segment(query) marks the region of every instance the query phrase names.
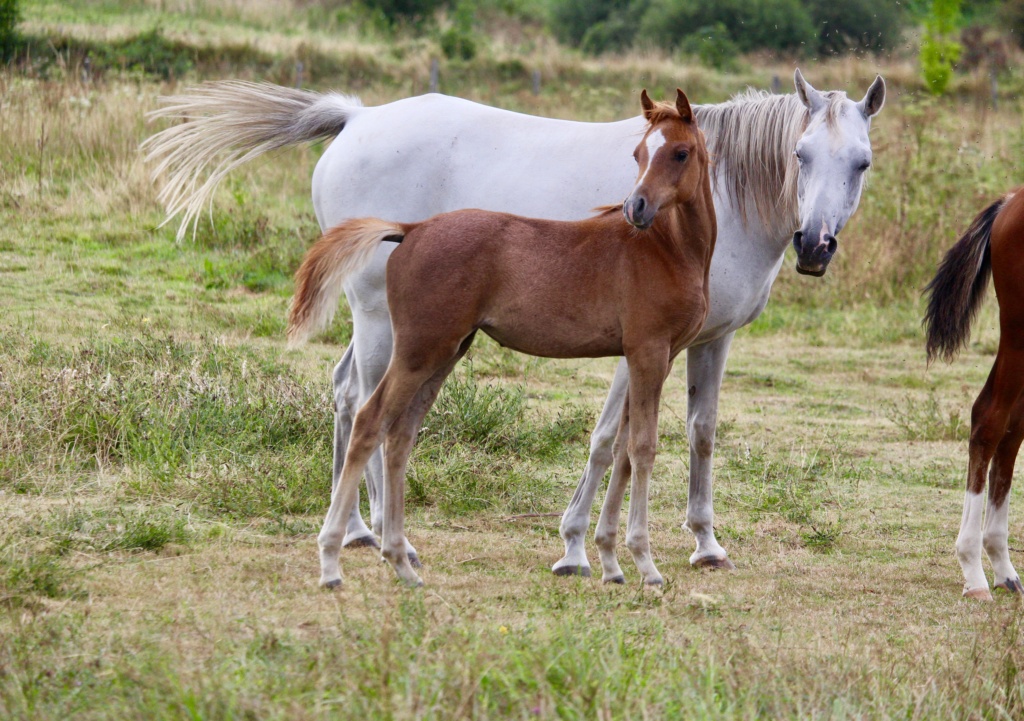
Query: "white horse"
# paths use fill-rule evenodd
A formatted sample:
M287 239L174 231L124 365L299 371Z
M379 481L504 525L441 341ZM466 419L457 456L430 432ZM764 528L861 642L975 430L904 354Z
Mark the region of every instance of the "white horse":
M234 168L270 150L315 139L335 138L315 168L311 186L318 223L325 230L347 219L370 216L411 223L442 212L471 207L541 218L575 220L590 216L593 208L622 200L632 187L636 171L630 155L645 127L642 116L611 123L585 123L532 117L431 93L367 109L352 97L240 82L214 82L172 98L152 116L188 120L157 133L143 144L158 176L167 175L161 195L170 219L183 212L179 238L195 223L221 180ZM714 159L714 196L719 232L711 269L710 309L704 329L687 352L690 475L686 527L697 537L692 566L733 567L714 534L712 496L712 463L719 392L730 344L737 329L753 321L764 308L790 241L797 251L797 272L822 276L837 247L836 237L858 206L865 172L871 164L870 123L884 103L885 82L878 76L857 103L840 91L818 92L795 71L796 95L771 95L750 90L722 104L695 107ZM354 415L375 389L388 365L393 344L383 274L393 244L382 244L372 263L344 287L353 317L353 339L333 373L335 406L334 485L338 482ZM628 369L622 361L590 442L590 458L560 525L566 553L553 567L554 573L591 575L583 544L597 488L613 459L614 442L628 383ZM382 467L379 452L366 470L372 528L379 533L382 515ZM378 544L356 509L347 523L344 546ZM418 562L414 548L406 542L411 561Z

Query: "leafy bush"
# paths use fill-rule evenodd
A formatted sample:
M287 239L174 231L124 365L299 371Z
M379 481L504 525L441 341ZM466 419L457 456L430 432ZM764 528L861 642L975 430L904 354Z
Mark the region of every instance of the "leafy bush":
M697 57L703 65L722 70L732 69L735 65L735 59L739 52L738 48L731 38L728 30L723 23L717 23L713 26L702 28L685 39L680 47L683 52Z
M475 5L467 0L460 0L453 13L453 25L441 34L440 40L441 50L448 59L471 60L476 55L477 47L473 32L473 22Z
M575 46L580 46L591 29L608 22L612 18L628 11L633 3L629 0L553 0L551 11L552 30L561 42ZM595 37L591 42L599 45L599 38ZM604 31L598 30L594 34L599 35Z
M21 19L19 5L19 0L0 0L0 61L5 61L12 57L17 46L18 38L17 25Z
M804 0L815 26L819 28L817 52L824 54L835 54L855 50L883 51L894 47L899 41L905 21L905 16L899 3L892 0L846 0L839 2L832 0Z
M378 10L392 23L400 21L413 22L421 21L430 17L441 7L445 4L445 0L364 0L363 4L372 10Z
M960 14L961 0L933 0L929 14L925 21L925 32L920 51L921 70L927 89L935 95L943 95L952 76L952 68L959 58L962 49L959 43L949 38L956 29Z
M715 3L702 2L698 0L655 0L642 18L638 37L665 48L675 48L697 28L723 26L738 50L743 52L762 49L782 51L800 51L817 36L809 12L796 0L721 0Z

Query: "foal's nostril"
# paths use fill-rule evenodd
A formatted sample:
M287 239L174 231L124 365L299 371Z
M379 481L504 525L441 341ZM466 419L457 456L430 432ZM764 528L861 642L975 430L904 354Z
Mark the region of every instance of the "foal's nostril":
M643 197L637 197L634 203L634 216L638 217L642 215L646 207L646 203Z

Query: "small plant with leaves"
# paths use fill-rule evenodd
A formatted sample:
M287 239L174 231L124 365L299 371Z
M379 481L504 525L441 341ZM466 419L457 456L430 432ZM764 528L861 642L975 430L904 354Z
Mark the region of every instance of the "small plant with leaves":
M956 30L960 15L961 0L933 0L930 11L925 21L925 32L920 51L921 70L927 89L935 95L941 95L945 93L952 75L952 68L959 58L962 48L960 44L950 38Z

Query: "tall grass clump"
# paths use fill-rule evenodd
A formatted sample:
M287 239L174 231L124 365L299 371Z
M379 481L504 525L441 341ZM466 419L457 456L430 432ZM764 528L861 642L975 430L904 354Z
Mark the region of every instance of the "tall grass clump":
M1 366L18 371L4 373L0 386L0 485L27 492L49 483L52 474L74 479L99 471L125 473L130 487L140 495L170 494L193 499L213 511L242 516L311 512L325 504L324 479L329 478L330 400L321 388L293 380L286 368L247 347L229 348L208 340L185 340L172 336L147 336L86 342L77 347L59 349L37 345L24 349L5 347Z

